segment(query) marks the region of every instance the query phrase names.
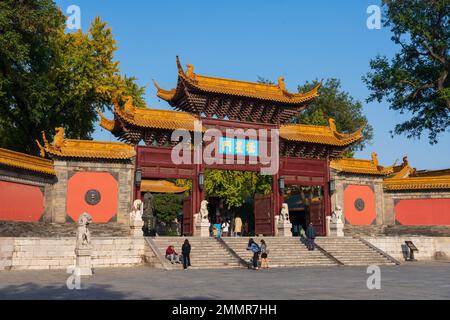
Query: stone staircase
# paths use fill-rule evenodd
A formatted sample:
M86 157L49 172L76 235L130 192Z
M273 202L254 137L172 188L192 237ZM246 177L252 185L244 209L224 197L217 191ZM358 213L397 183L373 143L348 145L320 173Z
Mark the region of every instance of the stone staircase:
M301 243L298 237L252 237L260 246L260 240L265 239L269 252L268 256L269 262L269 267L288 267L311 266L333 266L338 264L319 250L308 251L305 245ZM243 259L248 263L253 255L251 251L246 249L248 244L249 238L247 237L224 237L223 239L227 245Z
M317 237L315 243L345 265L364 266L373 264L378 265L395 265L395 263L387 258L358 239L351 237Z
M173 245L177 253L181 254L181 248L185 239L188 239L191 245L191 252L190 256L192 269L203 269L226 268L236 268L242 266L237 258L235 257L223 246L214 238L184 237L152 237L151 239L162 257L165 257L165 251L169 245ZM168 260L163 258L165 266L169 269L181 269L183 264L171 264Z

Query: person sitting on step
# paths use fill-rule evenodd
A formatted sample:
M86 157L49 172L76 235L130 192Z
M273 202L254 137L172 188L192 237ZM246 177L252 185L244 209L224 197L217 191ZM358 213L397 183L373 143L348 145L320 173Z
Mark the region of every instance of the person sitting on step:
M169 245L167 249L166 250L166 259L168 259L172 264L175 263L181 263L180 261L180 257L176 251L175 250L173 245Z

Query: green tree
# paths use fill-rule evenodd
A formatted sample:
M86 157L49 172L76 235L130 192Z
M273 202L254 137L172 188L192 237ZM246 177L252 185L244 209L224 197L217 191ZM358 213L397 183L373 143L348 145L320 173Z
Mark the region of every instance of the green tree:
M261 175L257 172L243 171L221 170L210 169L205 171L205 192L207 196L213 196L223 198L228 209L241 207L247 199L252 198L256 194L267 194L271 192L272 177L267 175Z
M125 95L132 95L137 106L145 106L143 99L143 89L136 85L134 78L121 76L118 62L112 59L117 47L110 28L97 17L85 34L81 32L65 33L65 17L52 0L31 0L27 1L5 0L0 3L0 146L28 153L37 153L36 139L40 138L40 131L46 131L49 135L53 135L55 127L64 126L67 137L74 138L89 139L94 130L94 122L98 119L96 108L103 110L111 108L111 95L114 91L121 101Z
M450 125L450 92L449 83L450 64L449 57L450 29L449 22L450 0L382 0L383 7L384 25L392 31L392 41L399 46L401 50L390 60L384 56L378 56L369 62L372 71L362 78L372 92L367 101L381 101L385 99L389 104L391 109L399 112L408 114L408 120L395 126L393 134L405 134L409 138L420 138L424 131L428 133L429 144L437 143L438 134L445 131Z
M175 194L167 193L161 193L159 194L154 194L153 197L154 213L159 221L162 221L166 223L170 223L172 221L177 217L182 208L181 200L179 195Z
M364 138L359 142L349 148L345 155L351 158L356 150L362 150L366 145L372 141L373 135L373 130L372 126L368 124L368 120L363 113L363 107L361 102L354 99L349 93L342 90L340 80L332 78L323 82L319 90L319 96L315 98L313 102L301 113L293 121L297 123L328 126L328 118L335 118L337 130L344 133L351 133L366 125L363 131ZM317 80L313 82L308 82L302 86L298 87L299 92L305 92L310 90L317 84Z

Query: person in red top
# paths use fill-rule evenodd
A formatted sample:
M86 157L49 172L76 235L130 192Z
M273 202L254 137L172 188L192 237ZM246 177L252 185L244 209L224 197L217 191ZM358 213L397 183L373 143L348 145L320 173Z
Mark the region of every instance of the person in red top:
M180 260L180 258L178 254L175 250L173 245L169 245L167 249L166 250L166 257L172 264L175 263L181 263Z

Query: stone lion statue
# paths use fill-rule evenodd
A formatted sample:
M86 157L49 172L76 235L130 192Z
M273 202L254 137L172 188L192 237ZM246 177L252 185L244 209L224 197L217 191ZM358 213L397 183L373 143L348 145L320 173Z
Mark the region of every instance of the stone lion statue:
M130 213L130 222L138 221L142 221L143 209L143 203L140 199L136 199L133 203L132 209L133 209Z
M334 223L342 223L343 221L343 212L340 206L338 205L337 205L332 213L331 220Z
M289 221L289 210L287 202L282 204L281 212L279 216L278 221L279 222Z
M200 215L201 221L209 221L208 217L209 213L207 208L208 202L207 200L202 200L201 202Z
M78 225L76 237L77 241L76 242L77 247L88 246L91 244L91 238L89 229L87 227L91 222L92 224L92 218L88 213L84 212L79 217L77 223Z

